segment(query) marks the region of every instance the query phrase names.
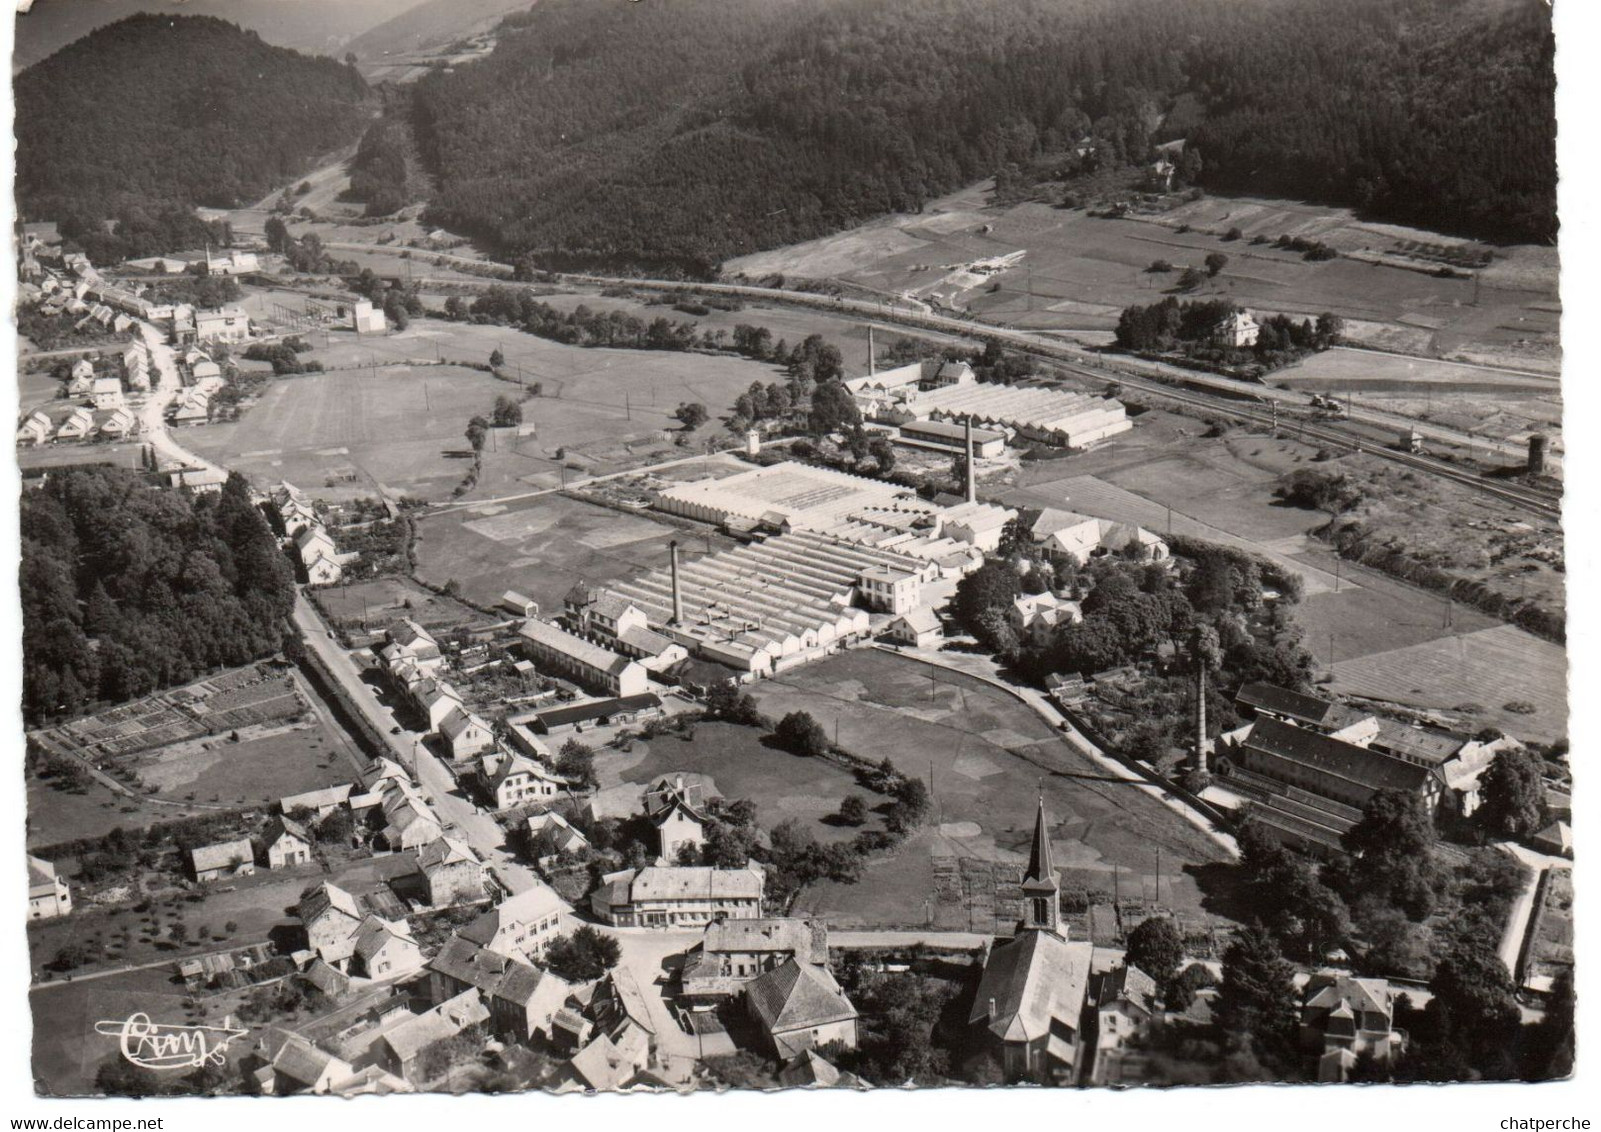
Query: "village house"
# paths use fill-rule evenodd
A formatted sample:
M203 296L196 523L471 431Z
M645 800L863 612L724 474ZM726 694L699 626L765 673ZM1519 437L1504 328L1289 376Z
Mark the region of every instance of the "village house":
M102 436L118 439L125 439L137 430L137 420L129 409L122 407L113 410L110 414L98 427L98 432Z
M712 1002L738 994L749 981L793 959L806 964L828 965L828 930L825 921L797 918L727 919L707 926L701 944L687 955L681 976L684 996L695 1001Z
M224 879L253 875L255 871L254 853L249 839L238 839L233 841L193 848L189 853L190 871L195 880L202 883Z
M535 881L533 886L486 911L458 932L458 936L488 950L520 960L537 961L551 942L561 933L565 918L570 916L572 909L554 890L542 882Z
M54 439L58 441L78 440L87 438L94 430L93 413L88 407L76 407L57 430Z
M681 775L672 778L662 777L644 792L643 803L645 814L655 829L658 840L658 861L662 864L674 864L680 860L680 854L687 849L698 850L704 842L705 815L703 811L703 786L699 783L686 784Z
M53 863L29 854L27 859L29 884L28 903L28 916L30 920L55 918L69 914L73 908L70 888L65 880L60 877Z
M489 1007L492 1027L496 1033L523 1043L537 1036L549 1041L553 1016L560 1012L574 988L554 974L498 952L488 950L459 935L451 939L427 965L431 999L439 1004L470 988L480 990Z
M1113 1067L1120 1052L1134 1039L1144 1034L1160 1012L1158 987L1153 979L1135 966L1124 963L1111 971L1094 973L1090 977L1087 990L1087 1004L1094 1009L1094 1044L1091 1080L1102 1084L1116 1073Z
M552 810L534 814L527 817L526 826L529 847L539 867L546 867L560 856L576 854L591 847L587 837L558 812Z
M744 991L748 1013L761 1030L765 1045L782 1061L796 1057L807 1050L832 1045L855 1049L858 1038L858 1014L826 965L811 964L791 958L747 983Z
M913 609L889 622L882 635L892 642L916 648L937 648L944 637L943 628L938 616L931 607L924 605Z
M387 326L383 309L375 307L369 300L359 300L353 304L351 312L351 326L358 334L383 332Z
M1061 629L1083 621L1083 615L1079 603L1060 597L1048 591L1037 594L1024 594L1015 599L1008 610L1008 622L1021 640L1049 640Z
M591 900L591 910L602 922L621 927L702 927L720 917L735 919L759 918L766 876L758 862L752 861L744 868L726 869L698 866L660 866L622 870L604 875Z
M420 1014L411 1016L398 1025L384 1030L374 1043L374 1054L377 1065L415 1085L423 1084L426 1079L422 1055L431 1048L477 1026L487 1026L491 1015L477 988L469 988Z
M1082 1019L1094 949L1090 942L1069 942L1062 927L1059 893L1047 820L1041 799L1037 814L1029 864L1022 882L1024 915L1013 937L991 945L968 1021L980 1050L998 1055L1007 1080L1065 1084L1077 1083L1083 1052Z
M350 940L351 951L347 968L348 974L371 979L396 979L415 973L423 967L423 956L407 920L390 921L369 913L358 925Z
M380 652L381 659L392 668L401 659L409 660L423 675L433 675L446 663L437 641L429 632L416 622L408 619L388 631L388 644Z
M865 1088L860 1078L847 1071L842 1071L818 1054L815 1049L807 1049L792 1062L784 1067L779 1074L779 1083L786 1088Z
M354 896L336 885L325 881L307 890L302 895L296 910L308 937L308 945L326 964L342 972L353 949L353 937L363 920L363 914Z
M571 783L534 760L503 750L495 750L483 755L478 764L477 777L480 786L496 810L506 810L523 804L556 798L571 789Z
M322 1049L300 1035L273 1027L264 1038L263 1054L269 1062L255 1078L266 1095L327 1094L335 1092L335 1084L354 1077L355 1071L348 1062Z
M1213 330L1212 337L1216 344L1224 347L1240 349L1254 346L1259 338L1260 325L1248 311L1236 309L1222 319Z
M53 425L49 416L36 409L27 416L17 430L17 443L37 445L45 443L50 437Z
M108 410L122 407L124 403L123 385L119 378L107 376L96 378L92 385L90 393L94 408L98 410Z
M442 825L431 807L414 787L408 783L384 790L380 804L386 822L379 835L390 850L397 851L420 848L442 836Z
M305 827L293 819L286 816L272 818L262 838L264 856L269 869L278 869L308 863L312 860L314 848L314 838Z
M1405 1048L1406 1034L1393 1028L1393 995L1386 980L1319 973L1312 976L1303 991L1299 1030L1301 1048L1319 1054L1319 1081L1343 1081L1360 1055L1369 1055L1381 1063L1388 1063Z
M462 903L475 903L483 900L485 895L485 880L483 864L470 846L457 838L444 836L422 847L418 854L418 865L423 877L430 906L440 908Z
M457 707L445 715L439 724L438 731L453 759L459 760L476 754L494 745L494 735L488 722L476 714Z

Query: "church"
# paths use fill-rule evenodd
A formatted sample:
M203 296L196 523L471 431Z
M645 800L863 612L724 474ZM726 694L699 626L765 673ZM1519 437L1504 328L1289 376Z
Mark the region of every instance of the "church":
M1038 808L1029 864L1022 882L1023 916L1013 937L992 943L969 1019L976 1046L998 1053L1007 1080L1069 1085L1079 1081L1085 999L1094 945L1068 940L1061 922L1059 890L1043 797Z

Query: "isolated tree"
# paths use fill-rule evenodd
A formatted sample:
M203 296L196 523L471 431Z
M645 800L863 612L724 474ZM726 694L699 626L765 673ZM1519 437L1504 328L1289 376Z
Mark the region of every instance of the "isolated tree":
M270 216L266 221L264 227L264 233L266 241L270 249L281 254L287 250L292 240L286 225L279 216Z
M544 955L545 965L560 977L574 983L587 982L601 977L621 960L620 945L616 939L586 924L580 926L569 936L558 937L549 944Z
M495 348L491 353L489 357L489 363L492 368L499 369L505 365L505 358L503 353L499 348Z
M465 432L465 436L475 453L481 453L485 443L490 425L489 420L481 415L475 415L470 421Z
M593 749L575 738L569 738L559 750L555 769L557 773L582 788L596 785Z
M869 451L876 464L877 473L881 476L886 476L895 469L897 459L893 444L886 437L876 436L869 443Z
M1481 826L1494 837L1525 838L1542 827L1545 816L1545 789L1538 760L1525 750L1509 749L1498 752L1483 777L1480 788L1482 801L1476 816Z
M839 807L838 814L841 820L852 826L861 826L867 820L868 808L862 797L856 794L849 794L842 801Z
M683 425L684 431L693 431L704 425L709 418L708 411L703 404L696 402L680 403L673 416Z
M514 427L520 425L523 420L523 412L521 404L510 398L503 395L497 397L493 413L493 422L496 427Z
M1183 939L1172 919L1165 916L1156 916L1145 919L1130 933L1127 941L1126 962L1144 972L1160 984L1172 977L1183 957Z
M1207 276L1199 269L1189 266L1180 276L1177 285L1180 290L1191 291L1198 287L1206 280Z
M794 753L811 757L827 754L830 746L827 732L810 714L802 711L788 713L780 721L775 730L775 737L782 747Z
M1212 277L1219 275L1229 262L1229 258L1226 254L1219 252L1214 252L1207 255L1204 260L1205 265L1208 275Z

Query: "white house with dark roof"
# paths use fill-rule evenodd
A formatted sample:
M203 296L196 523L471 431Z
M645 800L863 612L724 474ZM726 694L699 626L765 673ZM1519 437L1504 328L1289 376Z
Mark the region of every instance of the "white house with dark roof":
M53 918L69 914L72 909L72 900L69 885L60 877L53 863L29 854L27 859L29 879L28 916L29 920Z
M264 856L269 869L279 869L308 863L312 860L314 849L314 838L304 825L289 817L281 816L271 819L262 839Z
M454 759L463 759L478 753L494 745L494 735L488 722L476 714L456 706L442 718L438 727L438 732Z
M571 789L572 784L537 761L512 752L496 749L482 756L478 763L477 776L483 790L497 810L506 810L524 804L550 800L563 795Z
M485 912L458 932L458 936L491 951L525 961L537 961L551 941L561 934L565 922L572 912L572 907L545 883L535 881L533 886Z
M644 792L643 801L645 814L657 832L659 864L677 864L684 849L698 849L704 842L705 814L703 810L703 786L699 783L688 783L680 776L660 778Z
M483 865L470 845L460 839L446 835L425 845L418 853L418 866L423 876L429 902L435 909L461 903L473 903L483 900L485 893Z
M423 955L406 919L391 921L369 913L358 925L350 940L351 950L348 966L349 974L376 980L385 980L401 978L421 970L424 963Z
M887 624L883 633L884 638L896 643L918 648L937 647L944 637L943 627L938 616L931 607L922 605L894 618Z

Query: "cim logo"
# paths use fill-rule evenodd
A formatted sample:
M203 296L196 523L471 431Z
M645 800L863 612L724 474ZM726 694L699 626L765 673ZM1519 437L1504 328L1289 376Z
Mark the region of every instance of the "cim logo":
M100 1021L95 1024L96 1033L119 1038L122 1056L134 1065L154 1070L199 1068L207 1064L223 1065L230 1044L248 1032L232 1025L230 1019L225 1019L223 1026L172 1025L153 1023L146 1014L136 1012L123 1021Z

